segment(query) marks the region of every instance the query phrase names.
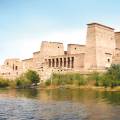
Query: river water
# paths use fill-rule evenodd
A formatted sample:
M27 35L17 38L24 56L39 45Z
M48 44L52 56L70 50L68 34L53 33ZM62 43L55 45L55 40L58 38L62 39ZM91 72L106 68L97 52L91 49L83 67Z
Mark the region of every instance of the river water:
M2 89L0 91L0 120L120 120L120 92L105 92L89 90L83 90L79 89L75 90L65 89L43 90L35 89L13 90L10 90Z

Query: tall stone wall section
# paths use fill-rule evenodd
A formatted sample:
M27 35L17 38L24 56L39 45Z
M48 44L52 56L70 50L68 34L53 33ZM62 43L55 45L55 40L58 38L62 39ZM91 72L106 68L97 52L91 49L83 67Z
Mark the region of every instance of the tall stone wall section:
M115 32L115 36L116 44L116 48L120 49L120 32Z
M94 39L96 39L95 35L96 37L95 32L95 27L93 26L88 25L87 32L86 45L85 60L85 69L87 70L91 69L96 68L97 65L96 60L96 46L95 48L96 44L96 40Z
M88 24L87 39L87 43L86 48L87 46L86 56L85 60L86 68L91 69L98 69L96 70L102 69L104 70L105 68L110 66L112 62L112 56L114 55L115 49L115 42L114 29L97 23L91 23L93 24Z
M116 45L115 54L112 59L113 59L112 63L115 64L120 64L120 32L115 32L115 37Z

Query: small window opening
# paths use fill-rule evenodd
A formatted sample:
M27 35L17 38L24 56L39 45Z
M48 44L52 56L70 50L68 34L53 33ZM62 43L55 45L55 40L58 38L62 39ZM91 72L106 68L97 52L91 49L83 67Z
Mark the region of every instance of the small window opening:
M107 59L108 62L110 62L110 59Z
M15 70L18 70L18 66L17 67L16 65Z

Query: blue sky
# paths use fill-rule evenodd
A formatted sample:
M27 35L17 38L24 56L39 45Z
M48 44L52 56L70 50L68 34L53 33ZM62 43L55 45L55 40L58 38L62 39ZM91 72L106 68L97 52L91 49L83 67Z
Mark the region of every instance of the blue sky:
M116 28L116 30L120 30L120 0L0 0L0 55L0 63L1 63L5 60L3 59L10 57L10 58L15 57L22 58L20 59L28 58L32 56L32 52L37 51L40 49L40 43L45 40L52 41L64 42L65 46L69 43L72 43L85 44L86 34L86 24L89 23L93 22L97 22Z

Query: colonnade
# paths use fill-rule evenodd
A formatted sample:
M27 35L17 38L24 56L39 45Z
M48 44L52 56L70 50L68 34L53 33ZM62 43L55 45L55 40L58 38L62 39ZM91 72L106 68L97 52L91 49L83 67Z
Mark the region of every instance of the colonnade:
M60 57L62 58L54 58L48 59L48 65L49 67L53 67L58 68L56 67L60 68L59 67L63 68L61 67L70 68L74 68L74 57L62 57L64 58Z

